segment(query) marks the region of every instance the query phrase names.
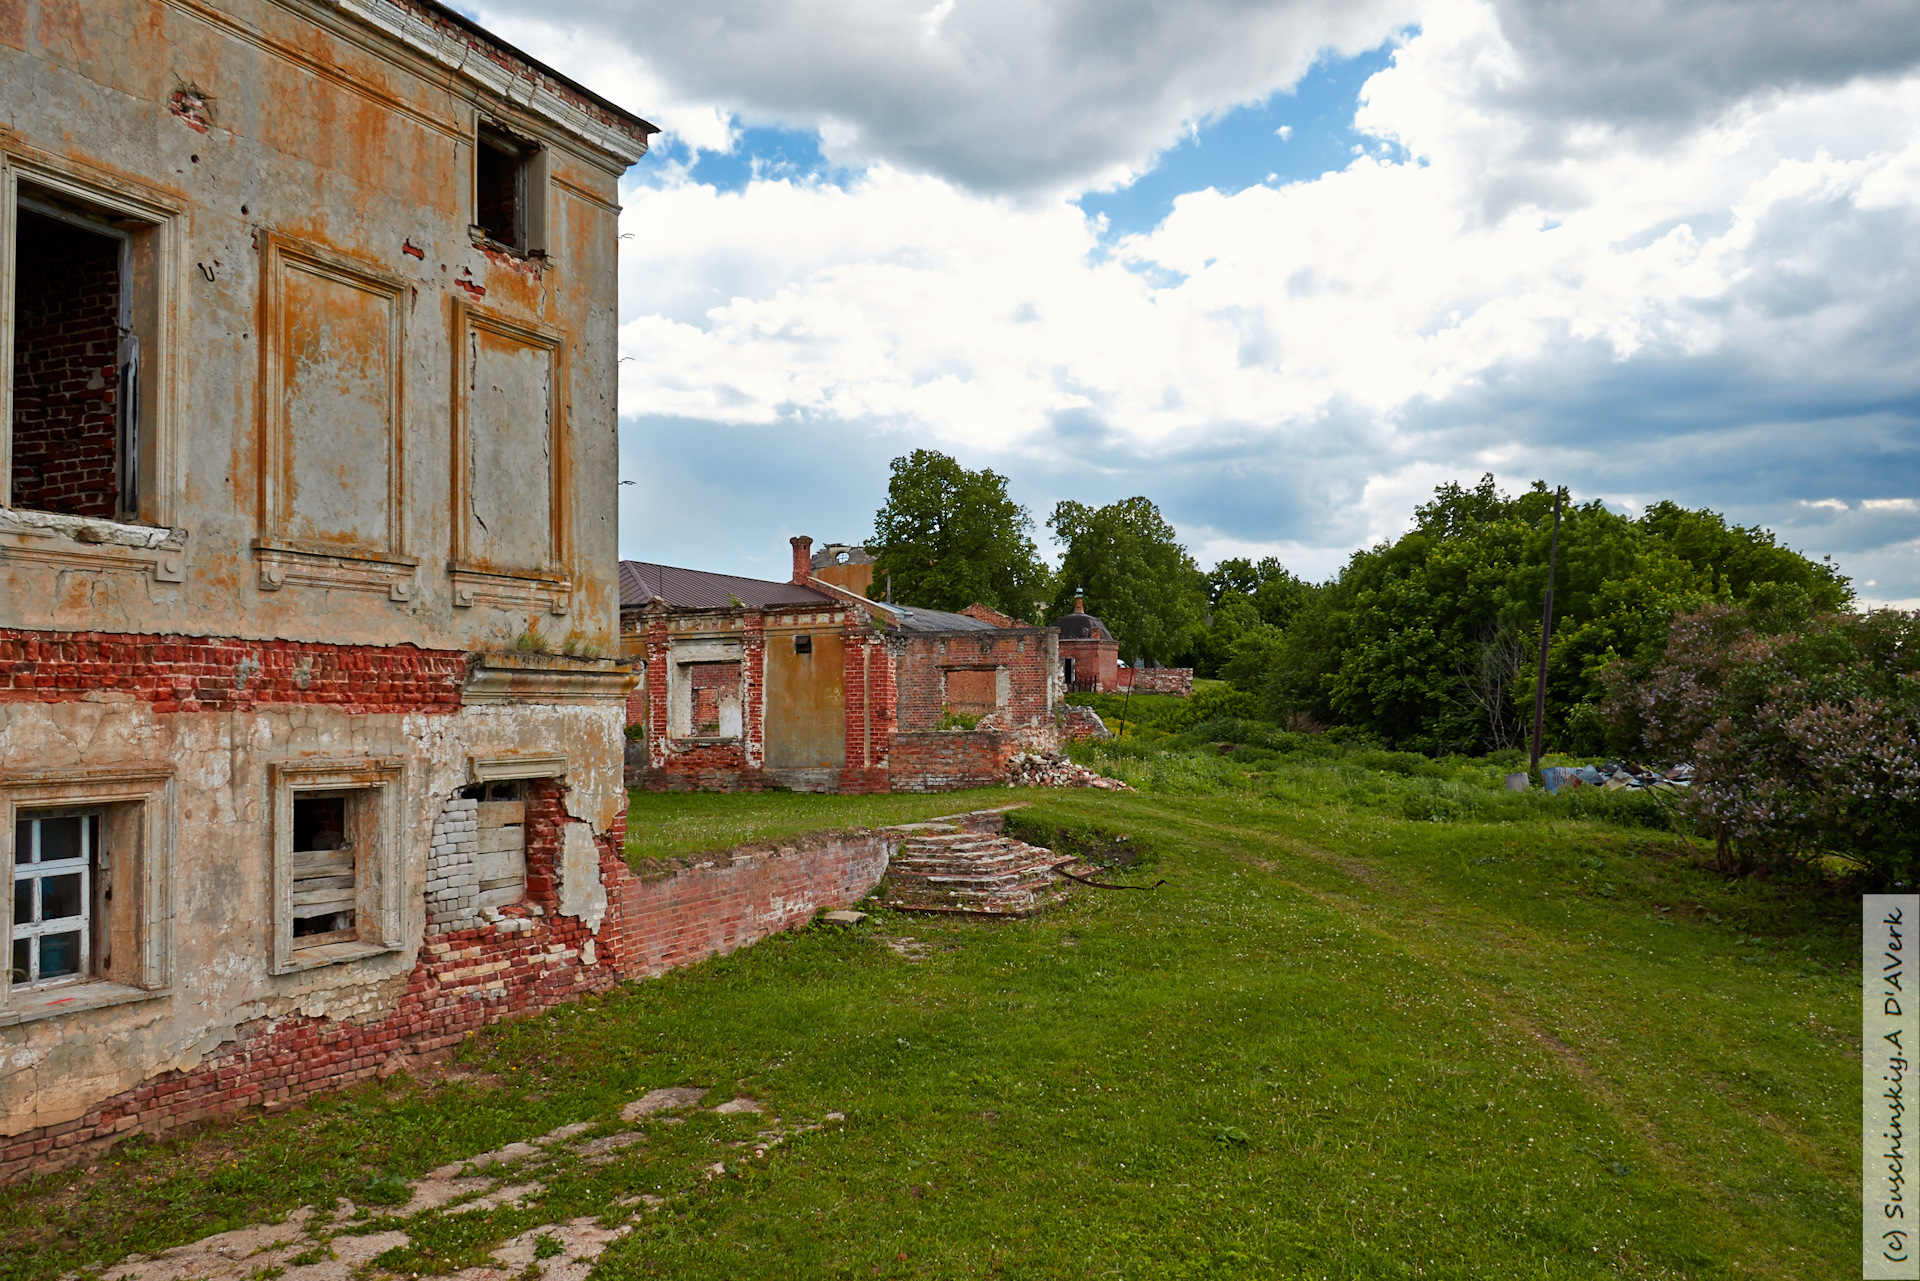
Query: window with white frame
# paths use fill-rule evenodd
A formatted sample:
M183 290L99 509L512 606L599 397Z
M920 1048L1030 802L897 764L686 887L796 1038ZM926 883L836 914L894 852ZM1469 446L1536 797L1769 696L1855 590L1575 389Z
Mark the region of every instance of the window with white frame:
M21 811L15 824L11 953L11 983L20 990L89 977L94 914L91 910L97 860L102 858L103 811Z
M346 762L301 762L275 766L272 772L275 808L274 853L273 969L277 974L351 960L401 946L400 888L403 880L398 822L401 769L396 761L374 760Z
M0 1022L86 1008L95 1002L133 999L165 989L170 949L171 777L162 769L122 771L68 771L55 775L0 775L0 874L11 882L12 908L1 920L9 963L0 986Z

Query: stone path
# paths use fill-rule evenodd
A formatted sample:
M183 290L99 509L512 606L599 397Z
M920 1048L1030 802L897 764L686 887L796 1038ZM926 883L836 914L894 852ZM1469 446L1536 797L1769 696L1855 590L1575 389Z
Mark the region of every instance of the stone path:
M99 1273L107 1281L377 1281L395 1275L373 1263L380 1255L412 1243L411 1221L427 1215L448 1215L530 1205L547 1187L543 1180L578 1161L588 1167L606 1164L647 1141L644 1132L627 1128L582 1139L603 1126L584 1121L437 1168L408 1185L411 1196L403 1206L361 1208L343 1200L329 1208L301 1207L281 1222L226 1231L152 1256L133 1256ZM620 1199L610 1213L542 1224L502 1240L489 1251L493 1266L473 1266L448 1274L455 1281L585 1281L601 1253L632 1230L634 1219L669 1203L662 1197L643 1195ZM709 1090L697 1086L656 1089L623 1107L620 1120L627 1126L650 1116L667 1125L684 1119L674 1115L701 1106ZM823 1128L816 1124L786 1127L776 1118L752 1139L729 1144L747 1159L760 1159L792 1134ZM738 1096L711 1109L718 1115L759 1115L763 1106L756 1100ZM725 1174L726 1161L702 1168L709 1179ZM838 1112L826 1114L828 1123L845 1120Z

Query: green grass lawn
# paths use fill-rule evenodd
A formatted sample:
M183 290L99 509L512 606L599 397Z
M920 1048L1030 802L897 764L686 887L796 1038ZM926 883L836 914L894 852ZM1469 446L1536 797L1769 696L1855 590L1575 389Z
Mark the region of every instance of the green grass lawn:
M704 852L750 842L768 841L815 831L900 824L980 809L1003 807L1029 799L1026 791L999 787L948 793L852 796L779 792L736 794L630 792L626 851L629 862Z
M759 1122L709 1114L658 1127L622 1161L557 1182L528 1210L435 1219L393 1265L403 1277L464 1267L487 1241L643 1191L672 1198L600 1259L598 1277L826 1277L1827 1278L1851 1275L1858 1250L1857 904L1808 886L1726 880L1699 870L1687 839L1550 808L1476 810L1473 777L1410 778L1345 762L1131 757L1107 762L1157 792L1011 793L1037 802L1020 824L1127 832L1151 854L1121 880L1169 883L1149 893L1089 891L1030 923L977 923L886 914L849 931L816 926L700 966L485 1033L458 1054L465 1081L422 1086L403 1078L180 1141L129 1146L94 1170L44 1178L0 1198L5 1277L51 1277L340 1195L375 1204L397 1178L571 1121L607 1121L646 1088L692 1083L755 1096L788 1121L846 1115L748 1162L730 1156ZM635 827L682 825L676 848L785 821L790 797L643 797ZM915 797L892 821L983 803ZM930 946L916 961L885 944L904 935Z

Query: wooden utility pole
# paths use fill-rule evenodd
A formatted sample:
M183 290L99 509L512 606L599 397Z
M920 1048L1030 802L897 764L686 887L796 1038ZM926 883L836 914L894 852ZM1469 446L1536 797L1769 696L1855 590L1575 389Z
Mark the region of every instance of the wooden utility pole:
M1549 646L1552 623L1554 582L1557 565L1557 537L1561 521L1562 491L1556 487L1554 498L1554 516L1550 544L1549 571L1545 593L1532 732L1530 770L1537 772L1542 751L1542 740Z

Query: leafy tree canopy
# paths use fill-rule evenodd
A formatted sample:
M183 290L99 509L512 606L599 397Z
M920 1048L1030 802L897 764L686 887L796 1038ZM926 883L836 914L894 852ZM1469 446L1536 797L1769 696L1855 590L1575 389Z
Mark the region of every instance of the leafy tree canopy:
M1145 497L1133 497L1095 509L1071 500L1058 503L1047 524L1067 548L1056 581L1053 616L1071 612L1076 591L1084 591L1088 611L1101 618L1120 644L1122 660L1133 661L1137 654L1165 664L1190 651L1202 632L1208 582L1155 505Z
M1541 482L1519 496L1507 497L1488 475L1470 490L1449 482L1416 511L1414 527L1399 539L1356 553L1333 584L1302 591L1294 613L1276 633L1245 633L1223 670L1237 681L1262 688L1276 717L1292 714L1358 727L1402 747L1428 751L1492 749L1518 744L1528 724L1552 525L1553 496ZM1573 747L1598 702L1601 672L1617 658L1644 664L1665 649L1669 619L1712 602L1790 596L1809 609L1834 609L1852 598L1846 580L1832 566L1779 547L1767 532L1730 526L1718 514L1659 504L1636 522L1592 502L1564 511L1555 576L1555 620L1548 667L1549 740Z
M891 574L894 598L904 604L956 612L977 601L1017 618L1038 622L1037 609L1045 597L1047 574L1031 536L1034 526L1030 512L1007 496L1007 478L990 470L968 471L948 455L923 449L892 460L887 502L877 513L868 546L876 561L876 583L884 583Z

